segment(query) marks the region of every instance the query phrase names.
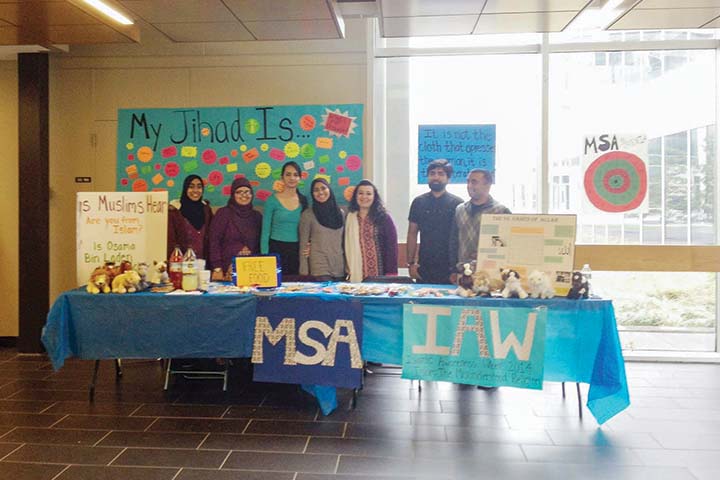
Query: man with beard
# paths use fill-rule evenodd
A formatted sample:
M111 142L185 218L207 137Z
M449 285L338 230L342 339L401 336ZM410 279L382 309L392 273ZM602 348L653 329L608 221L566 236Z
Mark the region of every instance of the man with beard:
M430 191L415 198L410 207L406 249L409 273L411 277L422 283L433 284L449 284L449 274L447 266L447 260L449 253L449 233L456 206L462 203L462 199L446 191L446 187L453 173L453 166L446 159L436 159L429 163L427 170L428 183ZM416 258L418 232L420 232L420 237L419 259Z
M454 220L450 233L450 252L449 261L451 271L455 271L455 266L459 263L470 262L477 259L477 250L480 231L480 218L482 213L503 214L508 214L512 213L508 208L496 201L489 194L493 181L493 173L487 170L479 169L472 169L468 175L467 180L467 188L470 200L457 206L454 213ZM457 275L453 274L450 278L454 281Z

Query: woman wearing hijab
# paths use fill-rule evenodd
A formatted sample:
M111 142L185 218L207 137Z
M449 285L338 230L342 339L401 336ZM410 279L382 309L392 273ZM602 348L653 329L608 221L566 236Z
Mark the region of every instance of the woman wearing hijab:
M233 181L231 188L231 193L226 206L219 209L216 213L211 224L209 241L210 245L210 264L213 269L212 280L222 280L226 271L231 267L232 259L236 256L256 254L259 252L260 234L262 222L262 215L253 209L253 190L249 181L245 178L238 178Z
M311 183L312 207L302 212L299 229L299 236L300 244L303 248L300 261L300 275L311 275L320 281L339 281L345 279L345 267L343 249L344 214L338 206L334 195L328 182L322 178L317 178Z
M261 236L261 253L265 254L270 253L279 254L283 275L299 275L299 241L298 230L301 214L307 207L307 199L299 192L298 187L301 177L301 170L299 165L292 160L283 165L281 178L282 188L268 198L264 206Z
M349 206L349 212L346 219L345 234L345 254L348 273L350 282L362 282L365 278L374 276L397 275L398 248L396 228L392 219L385 209L381 199L374 184L368 180L361 180L355 188Z
M176 199L170 203L168 215L168 238L167 245L169 257L175 246L180 246L184 253L191 246L198 258L207 258L209 251L208 239L209 235L209 227L212 217L212 211L208 202L203 199L204 187L202 179L197 175L190 175L183 181L183 188L179 203Z

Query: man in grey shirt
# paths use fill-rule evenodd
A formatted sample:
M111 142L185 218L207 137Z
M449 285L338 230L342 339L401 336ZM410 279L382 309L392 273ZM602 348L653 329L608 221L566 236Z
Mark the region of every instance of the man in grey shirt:
M452 273L451 278L454 282L456 278L456 264L463 262L471 262L477 258L477 251L480 229L480 217L482 213L505 214L512 213L508 208L493 199L490 194L490 190L494 181L492 172L481 169L472 169L468 175L467 180L467 189L470 199L456 207L454 218L450 233L449 268Z

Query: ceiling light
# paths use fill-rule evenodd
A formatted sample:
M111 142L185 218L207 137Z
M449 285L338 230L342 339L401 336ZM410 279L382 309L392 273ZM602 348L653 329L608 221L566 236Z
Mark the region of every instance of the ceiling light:
M590 4L583 9L563 31L592 30L604 30L615 22L620 16L628 11L638 0L593 0Z
M121 13L112 7L100 0L84 0L84 2L99 11L121 24L126 25L132 25L135 23L131 19Z

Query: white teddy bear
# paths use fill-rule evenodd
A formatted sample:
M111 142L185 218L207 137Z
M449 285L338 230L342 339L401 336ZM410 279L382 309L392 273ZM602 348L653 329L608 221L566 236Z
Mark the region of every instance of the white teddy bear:
M534 269L528 276L528 292L530 297L543 299L550 298L554 298L555 292L550 280L546 273Z

